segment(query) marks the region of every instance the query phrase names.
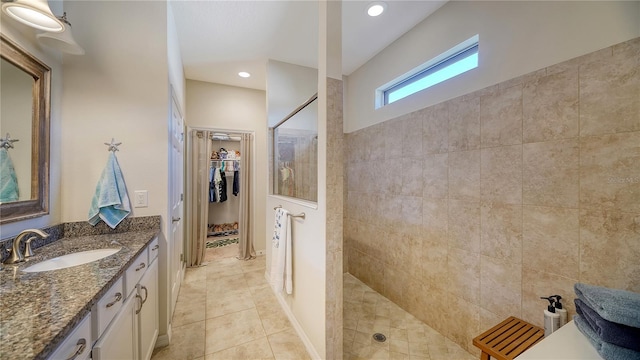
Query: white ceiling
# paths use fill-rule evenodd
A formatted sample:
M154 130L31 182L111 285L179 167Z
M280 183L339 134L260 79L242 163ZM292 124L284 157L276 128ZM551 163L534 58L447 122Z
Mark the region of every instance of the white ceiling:
M318 41L318 3L314 1L295 0L283 1L267 1L173 0L172 3L186 78L216 83L264 90L266 86L266 62L270 59L308 67L317 67ZM447 0L433 1L429 0L415 1L386 0L387 9L381 16L373 18L366 15L366 7L372 1L344 0L342 13L343 51L343 74L349 75L380 51L443 5ZM251 78L240 78L237 74L240 70L252 73Z

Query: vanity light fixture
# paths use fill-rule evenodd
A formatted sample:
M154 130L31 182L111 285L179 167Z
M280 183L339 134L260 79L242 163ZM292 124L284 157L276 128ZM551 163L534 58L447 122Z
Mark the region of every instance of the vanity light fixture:
M85 51L74 39L71 32L72 27L66 16L66 12L62 15L64 16L57 18L65 24L65 28L63 32L57 33L41 33L36 35L39 42L46 46L74 55L84 55Z
M370 4L367 8L367 14L372 17L375 17L381 15L386 9L386 3L381 1L375 1Z
M3 0L2 11L10 17L17 21L34 28L45 31L54 32L62 32L65 27L64 23L54 15L48 5L47 0L17 0L9 1Z
M247 78L251 76L251 74L247 72L242 71L238 73L239 76L243 78Z

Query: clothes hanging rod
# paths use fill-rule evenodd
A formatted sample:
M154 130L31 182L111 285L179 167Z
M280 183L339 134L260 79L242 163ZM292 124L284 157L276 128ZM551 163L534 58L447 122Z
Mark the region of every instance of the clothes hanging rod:
M294 218L300 218L304 219L306 218L306 214L303 212L299 214L292 214L288 213L287 215ZM274 206L274 210L276 210L283 207L280 205L275 207Z

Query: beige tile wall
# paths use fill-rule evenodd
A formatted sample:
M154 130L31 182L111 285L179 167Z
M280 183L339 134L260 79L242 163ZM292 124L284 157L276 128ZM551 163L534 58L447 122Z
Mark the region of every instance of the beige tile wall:
M543 296L561 294L571 316L574 312L573 283L582 282L640 292L640 38L623 43L379 124L346 135L346 168L345 237L349 272L471 352L477 352L470 340L510 314L542 326Z
M330 359L341 360L343 356L343 240L344 185L343 116L343 85L341 80L327 78L327 173L326 184L327 188L326 197L327 214L326 231L327 240L326 255L326 356Z

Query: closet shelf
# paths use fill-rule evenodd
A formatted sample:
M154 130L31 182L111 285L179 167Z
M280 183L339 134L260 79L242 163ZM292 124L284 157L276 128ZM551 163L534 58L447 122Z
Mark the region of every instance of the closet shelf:
M210 159L210 162L214 162L227 161L241 161L241 159L239 158L236 158L232 159Z
M238 230L236 228L235 230L231 230L215 232L208 232L207 235L209 237L215 237L231 235L236 235L238 234Z

